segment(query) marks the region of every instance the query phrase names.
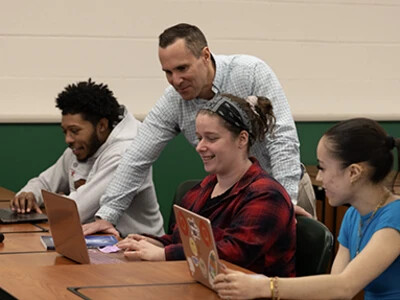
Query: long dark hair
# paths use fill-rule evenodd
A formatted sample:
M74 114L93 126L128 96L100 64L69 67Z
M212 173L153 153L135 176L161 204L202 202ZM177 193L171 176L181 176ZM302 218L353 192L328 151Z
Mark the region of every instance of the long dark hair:
M367 118L355 118L340 122L328 130L324 135L330 143L329 148L330 152L338 159L342 162L342 166L346 167L354 163L365 162L369 164L373 170L370 175L370 180L376 184L384 180L392 169L394 160L392 149L396 147L399 156L400 150L400 139L388 136L384 129L375 121ZM398 170L392 184L392 190L400 168L400 158L398 155Z

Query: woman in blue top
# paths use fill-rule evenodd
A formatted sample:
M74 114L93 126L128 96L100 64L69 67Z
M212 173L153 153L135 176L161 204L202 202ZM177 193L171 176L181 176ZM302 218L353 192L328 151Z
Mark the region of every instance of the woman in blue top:
M216 276L215 287L222 299L243 299L263 297L293 299L351 299L363 288L365 292L365 299L400 299L400 199L385 187L384 180L392 168L394 157L391 149L397 148L398 158L400 153L400 139L388 136L381 126L375 121L363 118L356 118L339 123L326 132L319 142L317 150L319 165L318 180L322 181L330 204L336 206L351 204L345 215L338 238L340 245L330 275L323 275L294 278L271 278L261 275L249 275L228 269L225 273Z

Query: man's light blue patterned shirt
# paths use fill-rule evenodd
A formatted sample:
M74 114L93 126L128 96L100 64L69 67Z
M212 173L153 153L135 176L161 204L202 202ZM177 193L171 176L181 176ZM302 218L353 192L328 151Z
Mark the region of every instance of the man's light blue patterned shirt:
M299 151L299 143L295 126L286 97L276 76L268 65L256 57L245 55L234 55L230 56L214 55L216 70L213 86L214 93L229 93L239 97L245 98L250 95L265 96L271 100L276 118L276 126L272 137L268 135L263 142L257 142L252 146L250 155L255 156L266 171L274 177L286 188L294 203L297 203L298 187L301 173ZM146 117L135 139L125 153L113 178L100 202L101 207L95 215L112 223L116 224L123 212L128 208L138 189L142 185L151 166L158 157L168 142L181 132L192 146L196 146L197 140L195 133L195 119L197 112L207 101L203 99L183 100L174 88L170 85Z

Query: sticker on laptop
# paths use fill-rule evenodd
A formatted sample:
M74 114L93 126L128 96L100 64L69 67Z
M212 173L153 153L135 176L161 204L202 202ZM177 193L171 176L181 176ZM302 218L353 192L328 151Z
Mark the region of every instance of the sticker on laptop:
M208 278L211 285L212 285L216 276L218 272L218 262L217 257L214 251L212 249L209 254L208 265Z
M191 236L189 239L189 243L191 251L194 254L192 255L198 256L198 251L197 246L195 242Z
M181 210L180 212L179 210L178 215L178 220L179 226L181 229L183 234L187 236L188 234L189 228L185 218Z
M191 257L192 259L193 264L197 267L199 266L199 260L197 256L193 256Z
M195 270L195 269L194 265L192 261L188 256L187 260L189 268L189 269L192 275L194 274Z
M199 225L200 229L200 233L203 240L207 247L211 247L210 246L212 242L210 233L208 229L207 224L204 220L200 220Z
M193 219L194 218L189 218L188 217L187 222L189 225L191 236L195 239L200 240L200 233L199 229L197 225Z
M200 269L204 278L207 278L207 268L203 259L201 258L200 257L199 263Z

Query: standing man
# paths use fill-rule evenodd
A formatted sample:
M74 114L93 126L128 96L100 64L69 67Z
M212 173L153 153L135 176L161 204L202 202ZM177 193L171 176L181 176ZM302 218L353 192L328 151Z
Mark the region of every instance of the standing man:
M301 172L298 137L288 103L280 84L274 73L267 64L255 57L244 55L215 55L211 53L204 35L197 27L187 24L179 24L166 29L159 37L159 57L162 68L170 85L145 119L138 135L125 154L112 180L100 202L101 208L95 215L102 219L90 224L84 225L84 234L90 234L94 232L111 230L125 210L129 207L132 198L138 191L149 169L168 142L181 132L195 148L198 142L195 132L195 118L198 110L218 93L229 93L239 97L245 98L251 95L264 96L271 100L276 118L276 125L273 136L267 135L264 142L254 144L250 153L257 158L264 169L281 183L285 187L295 204L297 203L298 189ZM298 212L302 209L297 207Z
M76 202L82 223L93 222L95 213L100 209L99 201L118 166L123 153L135 138L141 123L132 116L124 107L119 105L112 92L108 89L107 85L97 84L90 80L86 82L81 82L67 86L58 96L56 100L56 106L62 111L62 118L61 125L68 147L54 165L43 172L37 177L30 180L17 194L11 202L11 208L20 213L26 213L34 210L41 212L40 208L43 204L41 189L64 194ZM152 177L151 169L148 169L134 197L129 200L129 208L122 212L115 228L109 232L118 236L120 232L124 236L133 231L140 232L150 231L159 234L163 233L163 222L156 197Z

